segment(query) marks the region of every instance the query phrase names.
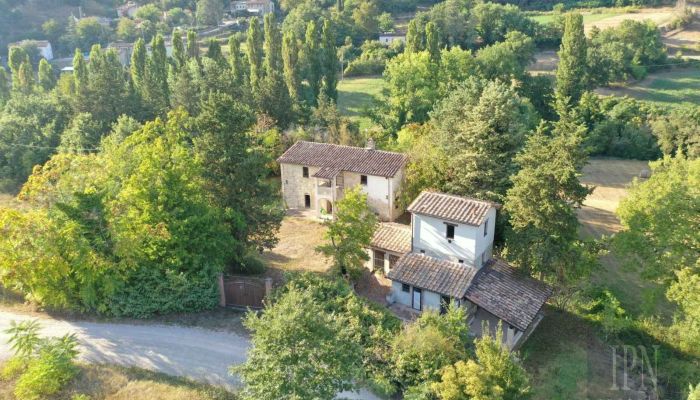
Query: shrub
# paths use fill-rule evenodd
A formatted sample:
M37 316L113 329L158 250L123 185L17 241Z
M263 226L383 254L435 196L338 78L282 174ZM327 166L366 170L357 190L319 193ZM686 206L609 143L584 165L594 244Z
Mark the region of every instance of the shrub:
M3 367L0 371L0 380L10 380L15 378L21 374L25 370L27 366L26 360L20 357L12 357L4 363Z
M619 301L609 290L604 289L591 300L588 305L584 306L587 310L588 317L594 321L599 322L605 337L607 338L616 335L631 325L631 323Z

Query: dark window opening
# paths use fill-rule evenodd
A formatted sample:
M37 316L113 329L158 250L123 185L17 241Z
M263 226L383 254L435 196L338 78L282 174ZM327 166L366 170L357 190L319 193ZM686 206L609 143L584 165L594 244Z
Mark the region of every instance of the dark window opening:
M309 171L308 167L302 167L302 173L304 178L308 178L309 176Z
M420 253L425 254L425 250L420 250Z
M447 296L441 296L440 307L440 314L442 314L446 313L450 303L450 298Z
M367 183L367 176L365 175L361 175L360 177L360 181L361 185L365 185L366 187Z
M410 285L404 283L403 285L402 283L402 291L408 293L410 292Z
M310 208L311 206L311 199L310 195L306 194L304 197L305 208Z
M449 239L454 239L455 229L455 225L450 224L446 224L446 238Z
M489 221L487 218L484 225L484 231L483 235L486 236L487 236L488 232L488 225Z
M383 270L384 266L385 254L384 252L374 250L374 268L377 269Z
M464 260L463 259L459 259L458 261L460 264L464 263Z

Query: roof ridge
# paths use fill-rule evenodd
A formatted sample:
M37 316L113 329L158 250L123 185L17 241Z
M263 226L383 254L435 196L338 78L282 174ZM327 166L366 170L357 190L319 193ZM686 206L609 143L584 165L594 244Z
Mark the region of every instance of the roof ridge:
M435 194L453 198L485 203L491 205L496 205L499 203L489 200L485 200L474 197L454 194L443 192L437 190L431 189L426 189L421 193Z
M364 147L358 146L344 145L340 144L328 143L309 141L301 140L294 144L301 143L306 143L316 145L320 145L337 147L353 149L375 152L390 154L400 155L406 157L405 153L376 149L369 149Z

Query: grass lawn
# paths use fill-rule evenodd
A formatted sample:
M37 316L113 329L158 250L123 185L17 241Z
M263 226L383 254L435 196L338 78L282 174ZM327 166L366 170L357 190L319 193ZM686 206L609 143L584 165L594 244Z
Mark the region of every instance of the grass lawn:
M371 107L374 101L378 99L384 87L384 81L380 76L370 77L347 78L338 83L338 107L341 114L348 117L352 120L359 123L361 131L372 126L370 119L362 115L364 109Z
M680 105L700 105L700 69L696 68L678 68L674 70L651 74L644 80L625 86L597 89L597 93L605 95L629 96L639 100L646 101L657 106L668 107Z
M48 398L54 400L69 400L74 396L80 394L88 395L90 400L127 400L138 399L161 400L233 400L237 399L236 395L223 389L204 384L197 383L184 378L180 378L136 368L131 368L109 365L92 365L80 364L78 374L65 388L55 395ZM12 393L14 385L14 379L6 382L0 381L0 400L15 400L16 398Z
M624 14L627 12L622 9L616 9L599 9L606 11L593 13L589 12L582 12L584 24L595 22L608 18ZM542 24L547 24L555 21L562 14L548 13L546 14L531 15L530 19Z

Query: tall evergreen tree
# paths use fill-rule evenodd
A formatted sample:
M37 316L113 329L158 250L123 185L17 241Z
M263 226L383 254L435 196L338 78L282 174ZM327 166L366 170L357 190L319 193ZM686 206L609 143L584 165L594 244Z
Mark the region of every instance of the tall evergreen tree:
M48 62L46 59L42 58L39 63L38 76L38 83L44 90L48 91L52 89L55 85L56 81L52 66Z
M556 74L556 82L555 95L557 103L561 106L565 104L573 105L577 103L584 91L588 89L587 52L587 44L585 35L582 15L578 13L571 13L566 15L564 23L564 32L559 53L559 61Z
M322 31L321 50L321 61L323 74L322 85L322 93L334 102L337 102L337 89L339 62L337 54L337 49L335 45L335 33L329 20L325 20Z
M8 64L12 78L12 86L15 90L20 87L20 69L23 62L29 60L29 57L25 50L21 47L13 46L9 48L8 60Z
M185 65L186 61L186 54L181 31L176 29L173 33L172 38L172 45L173 49L172 52L172 56L175 62L176 69L180 69Z
M319 34L316 23L312 20L307 25L305 36L305 40L301 55L302 64L305 68L303 76L309 86L309 101L312 105L316 105L317 100L320 90L320 84L322 76L320 57Z
M191 58L198 59L199 57L199 45L197 41L197 33L193 30L188 30L187 34L186 53L188 58L193 59Z
M131 58L130 69L132 82L137 91L142 94L145 75L147 56L145 41L140 37L135 43Z
M247 35L246 46L249 64L250 84L252 90L254 94L259 92L263 72L262 69L263 47L263 34L260 27L259 21L257 17L253 17L250 21L250 24Z
M441 57L439 45L440 41L439 35L439 31L437 25L431 21L426 26L426 46L430 56L430 60L433 65L439 65Z
M213 38L208 41L207 56L208 57L218 62L222 62L226 60L224 60L223 55L219 41Z
M419 23L416 19L412 19L409 23L406 36L406 44L405 51L408 53L416 53L423 50L424 33Z
M285 80L290 97L294 103L299 100L299 95L301 83L299 72L299 51L298 42L295 33L292 31L284 34L282 48Z
M586 274L589 266L585 256L585 248L579 240L578 231L579 223L573 208L579 207L591 191L578 181L587 158L581 146L586 127L579 125L570 117L564 115L551 129L542 124L528 139L524 149L515 159L520 168L519 172L512 178L513 186L508 190L504 207L509 216L512 227L506 234L506 254L509 259L531 273L563 283Z
M282 71L281 33L276 23L275 18L273 13L267 13L264 18L264 48L265 60L264 64L265 70L265 74L269 75L273 73Z
M0 66L0 110L9 99L10 97L10 85L9 78L7 72L4 67Z
M273 13L265 14L264 25L265 36L264 41L265 58L264 67L265 74L263 86L259 95L261 99L260 105L264 112L274 118L281 127L285 127L292 122L293 116L293 106L285 80L283 72L283 66L281 42L281 33L277 25Z
M156 115L163 115L167 110L169 103L169 91L167 79L168 71L168 67L167 56L164 41L162 35L156 35L151 44L152 51L150 56L147 60L144 77L143 92L143 97L150 110Z
M29 93L33 90L35 81L34 78L34 72L31 63L26 59L21 65L19 69L18 84L18 90L24 93Z
M235 35L231 35L228 40L229 56L229 62L234 80L235 84L239 85L243 83L245 75L242 57L241 56L240 43Z
M80 49L76 49L75 54L73 60L73 74L75 90L75 98L81 97L86 95L88 88L88 74L87 65Z

